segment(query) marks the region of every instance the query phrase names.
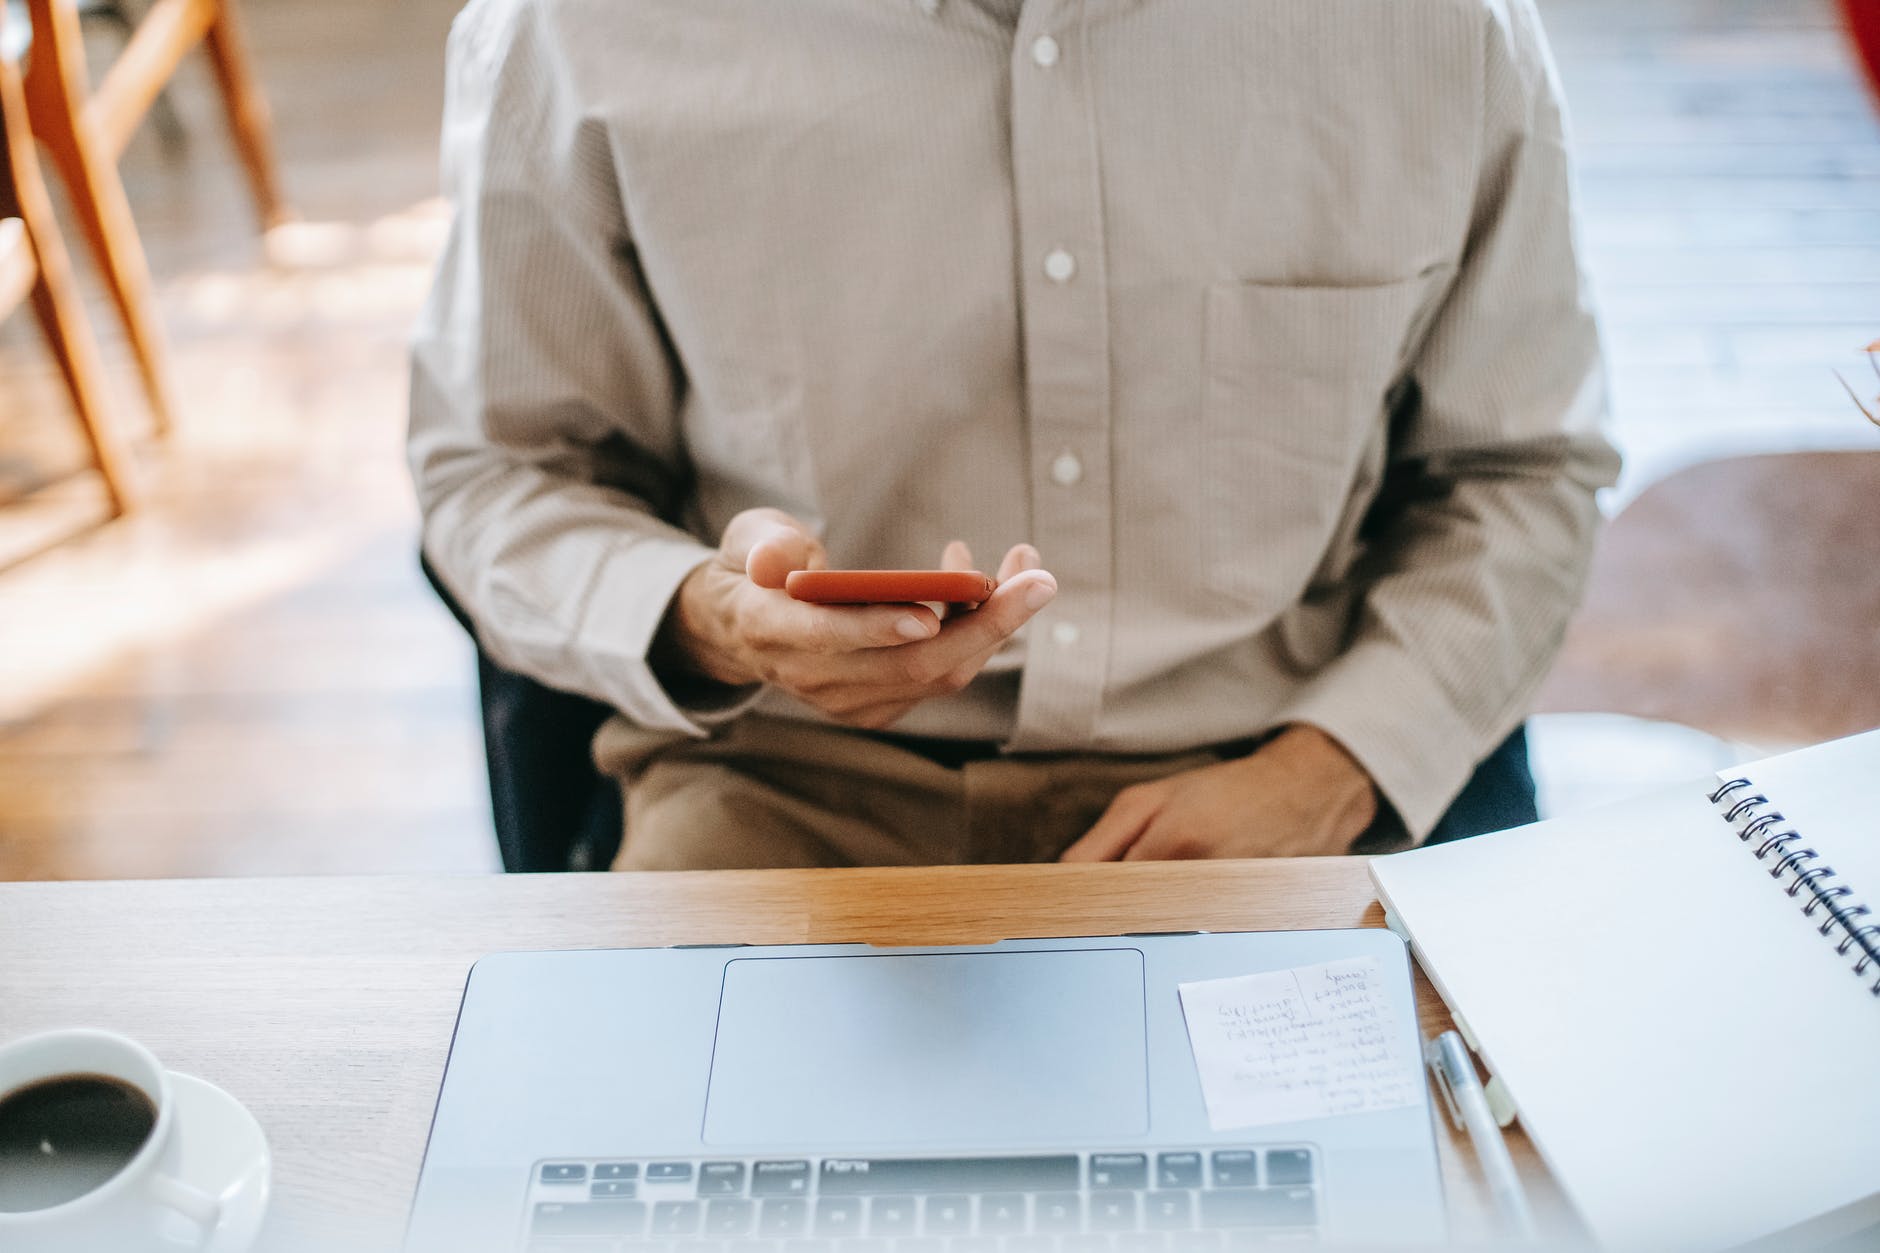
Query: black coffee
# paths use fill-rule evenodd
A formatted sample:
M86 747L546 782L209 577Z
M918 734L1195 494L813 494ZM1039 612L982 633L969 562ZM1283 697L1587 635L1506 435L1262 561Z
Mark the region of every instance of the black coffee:
M115 1078L89 1074L59 1076L19 1088L0 1098L0 1212L24 1212L53 1207L82 1196L106 1182L134 1157L150 1135L156 1121L156 1109L150 1098L137 1087Z

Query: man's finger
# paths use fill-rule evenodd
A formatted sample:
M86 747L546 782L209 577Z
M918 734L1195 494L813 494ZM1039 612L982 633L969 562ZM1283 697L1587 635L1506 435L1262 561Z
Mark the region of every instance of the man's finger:
M840 720L851 725L871 730L884 730L890 728L914 708L918 702L897 701L885 704L869 706L840 716Z
M1184 838L1166 823L1159 823L1152 818L1123 855L1123 860L1135 861L1196 859L1212 855L1206 845L1192 839Z
M969 571L974 569L974 560L970 548L964 541L956 539L949 542L943 547L939 569L953 571ZM940 606L940 615L943 620L955 615L961 607L950 604Z
M948 681L951 686L962 688L974 678L994 656L998 654L1004 646L1006 640L1002 637L977 654L956 666L948 672Z
M741 511L728 524L719 544L719 558L725 564L748 575L756 584L767 588L780 589L791 570L820 569L826 565L826 555L820 542L803 523L780 510L765 507Z
M720 538L718 547L720 559L739 571L744 571L750 553L759 541L768 537L778 528L792 529L807 534L807 529L797 520L782 510L766 507L743 510L730 520Z
M1055 595L1055 582L1046 571L1032 571L1021 574L1016 581L1001 587L977 611L949 618L933 638L894 648L884 647L842 659L851 686L877 690L880 702L923 699L936 694L957 670L984 660ZM921 607L904 607L901 612L926 614L931 622L931 612Z
M934 656L927 659L936 675L945 673L981 654L994 650L1055 598L1057 587L1055 578L1044 570L1029 570L1003 584L974 612L950 618L937 638L920 647L934 651Z
M1119 794L1089 831L1061 854L1060 860L1064 862L1100 862L1121 860L1151 822L1156 812L1156 806L1149 798L1139 793L1125 792Z
M826 554L820 542L792 519L785 523L773 523L754 540L745 559L744 568L751 580L759 586L772 589L783 589L788 575L793 571L823 569L826 564Z
M842 659L837 664L851 668L872 652L930 640L940 629L940 621L930 608L919 605L820 605L779 598L775 604L767 606L752 642L765 650L801 652Z
M1025 570L1041 568L1041 559L1037 550L1030 545L1021 543L1012 547L1006 554L997 573L997 582L1003 583Z

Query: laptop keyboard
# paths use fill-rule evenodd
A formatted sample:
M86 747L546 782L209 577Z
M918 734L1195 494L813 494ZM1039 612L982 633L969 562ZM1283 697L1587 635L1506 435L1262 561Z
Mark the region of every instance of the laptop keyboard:
M1310 1146L1247 1146L1181 1150L984 1157L552 1159L535 1164L530 1185L526 1253L1229 1253L1250 1247L1313 1242L1320 1219L1322 1178L1317 1154Z

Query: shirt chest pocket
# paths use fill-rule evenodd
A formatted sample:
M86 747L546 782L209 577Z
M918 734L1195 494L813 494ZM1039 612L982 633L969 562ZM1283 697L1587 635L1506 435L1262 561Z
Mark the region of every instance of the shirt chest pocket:
M1207 294L1200 486L1200 544L1206 586L1238 607L1270 620L1295 602L1341 532L1348 543L1364 453L1385 420L1385 399L1420 328L1418 313L1443 272L1431 271L1410 279L1371 286L1311 287L1237 283L1213 285Z

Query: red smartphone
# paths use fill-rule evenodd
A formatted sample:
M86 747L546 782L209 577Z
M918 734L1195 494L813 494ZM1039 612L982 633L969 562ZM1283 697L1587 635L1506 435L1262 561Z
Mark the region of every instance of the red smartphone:
M935 603L979 605L991 596L996 586L994 579L975 571L907 570L797 570L787 575L785 591L796 600L822 604Z

